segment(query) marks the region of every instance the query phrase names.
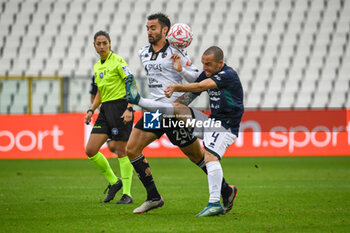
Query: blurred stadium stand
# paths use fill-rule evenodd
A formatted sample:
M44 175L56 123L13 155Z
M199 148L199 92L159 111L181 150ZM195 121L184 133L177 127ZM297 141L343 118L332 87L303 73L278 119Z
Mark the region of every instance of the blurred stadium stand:
M110 32L113 50L124 58L137 78L140 86L145 86L144 95L148 95L145 83L144 72L137 55L137 50L148 43L145 28L147 14L161 11L168 15L173 23L180 22L190 24L194 33L194 39L188 51L192 60L197 67L201 68L200 57L204 50L211 45L217 45L224 49L226 63L238 70L245 92L245 106L249 108L323 108L343 107L350 108L350 0L203 0L116 0L112 1L92 0L0 0L0 76L51 76L55 75L69 77L68 111L73 112L85 111L89 105L89 86L94 63L99 59L93 47L93 34L99 30L105 30ZM25 80L7 80L0 83L0 113L23 113L27 111L26 99L27 91ZM55 80L33 82L33 112L57 112L59 103L59 87ZM196 106L207 106L207 101L205 97L195 102Z

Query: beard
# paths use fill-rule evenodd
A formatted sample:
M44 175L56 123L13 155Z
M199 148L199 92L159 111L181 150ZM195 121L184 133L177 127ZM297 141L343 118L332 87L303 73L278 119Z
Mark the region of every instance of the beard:
M149 43L153 45L158 43L162 38L162 35L160 34L158 34L154 37L150 37L148 38L149 42Z

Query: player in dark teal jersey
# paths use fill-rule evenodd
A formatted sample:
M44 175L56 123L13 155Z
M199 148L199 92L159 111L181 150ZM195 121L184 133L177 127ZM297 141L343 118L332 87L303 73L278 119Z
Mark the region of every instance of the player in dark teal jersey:
M237 188L232 186L234 191L227 201L231 204L223 203L227 208L222 207L220 201L220 192L223 173L220 161L226 150L237 138L240 122L244 111L243 100L243 91L241 83L237 74L232 68L224 64L223 59L223 52L219 47L213 46L205 51L202 57L203 71L199 76L195 83L185 84L174 84L167 86L164 92L167 97L171 97L174 92L184 92L188 93L186 98L193 100L200 92L207 91L209 95L211 114L209 117L202 112L179 103L163 103L148 99L143 99L136 91L136 85L132 78L127 79L127 98L129 102L140 105L141 107L169 115L175 115L176 118L183 121L185 127L191 127L193 135L203 139L205 150L204 156L208 175L209 193L210 193L208 205L196 216L213 216L228 212L232 207L234 199L237 193ZM182 66L179 59L174 57L176 65Z
M94 83L97 87L96 95L90 108L87 112L85 119L86 124L91 123L91 118L94 112L101 104L99 115L91 132L89 140L86 147L86 153L90 159L101 171L109 182L108 193L104 201L105 202L111 201L119 190L123 187L123 197L115 204L128 204L133 202L131 195L131 185L133 168L125 152L126 144L131 132L133 123L133 113L132 104L128 104L125 99L125 77L132 76L127 64L122 58L110 50L110 39L109 34L103 31L98 31L94 37L94 46L101 59L95 64L94 69L95 73L94 78ZM120 171L122 179L118 179L112 170L107 160L99 150L108 138L108 148L119 157Z

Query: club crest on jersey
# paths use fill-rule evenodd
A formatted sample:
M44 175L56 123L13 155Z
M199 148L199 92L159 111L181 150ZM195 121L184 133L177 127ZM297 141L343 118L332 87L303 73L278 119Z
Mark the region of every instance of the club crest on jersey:
M102 79L104 75L102 71L99 76L101 79Z
M131 73L128 66L123 66L122 68L124 72L126 75L130 75Z

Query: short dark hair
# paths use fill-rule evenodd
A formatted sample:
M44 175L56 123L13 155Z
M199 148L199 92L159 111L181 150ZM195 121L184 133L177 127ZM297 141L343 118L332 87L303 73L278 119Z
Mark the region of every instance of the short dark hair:
M111 41L109 34L105 31L99 30L101 31L96 32L94 36L94 42L95 42L98 36L105 36L108 40L110 43Z
M169 27L168 28L167 34L170 29L171 24L170 20L167 15L164 14L159 12L159 13L152 14L147 17L148 21L149 20L159 19L158 20L160 24L162 29L165 26Z
M214 58L215 62L220 62L218 61L223 60L224 56L224 54L222 50L222 49L217 46L212 46L205 50L206 51L202 54L206 56L212 54L214 54Z

